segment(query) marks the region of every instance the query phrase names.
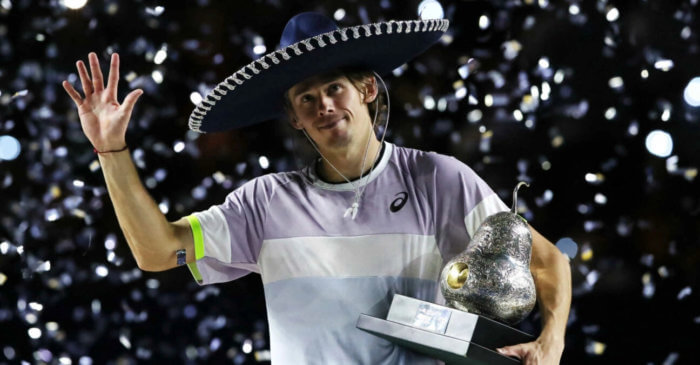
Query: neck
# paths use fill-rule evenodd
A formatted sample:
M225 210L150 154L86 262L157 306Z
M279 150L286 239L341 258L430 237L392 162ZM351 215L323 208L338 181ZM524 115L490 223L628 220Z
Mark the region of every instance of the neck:
M374 164L381 150L381 145L372 132L368 148L366 144L352 144L343 148L334 149L320 150L328 161L322 160L318 172L325 181L332 182L344 182L346 181L342 174L350 180L354 180L367 174ZM341 175L332 167L328 165L329 161L342 175ZM365 159L364 166L364 171L362 171L363 159ZM366 160L365 157L365 148L367 147Z

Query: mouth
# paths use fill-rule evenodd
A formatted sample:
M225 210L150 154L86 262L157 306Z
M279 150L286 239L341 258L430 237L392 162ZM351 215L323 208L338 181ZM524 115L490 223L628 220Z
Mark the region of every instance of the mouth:
M318 129L323 130L327 129L331 129L347 118L343 117L339 119L333 121L327 122L318 127Z

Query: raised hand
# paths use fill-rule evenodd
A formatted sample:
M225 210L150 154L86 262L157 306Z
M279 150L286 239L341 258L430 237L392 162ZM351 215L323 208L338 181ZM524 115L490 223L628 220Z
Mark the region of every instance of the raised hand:
M119 57L117 53L112 54L110 70L106 89L104 85L103 78L96 53L92 52L88 56L91 70L92 80L88 74L85 64L81 61L77 61L76 64L85 96L84 98L78 93L68 81L63 81L62 85L78 107L79 117L83 131L96 150L101 151L119 150L126 145L125 140L126 131L135 103L143 92L141 89L134 90L125 97L121 105L117 99L117 88L119 77Z

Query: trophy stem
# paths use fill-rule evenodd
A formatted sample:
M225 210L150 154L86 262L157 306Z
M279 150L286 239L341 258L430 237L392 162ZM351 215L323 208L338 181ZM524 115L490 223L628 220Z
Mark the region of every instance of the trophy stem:
M521 181L521 182L518 183L513 192L513 202L512 206L511 211L513 214L517 214L517 194L519 189L522 185L526 185L524 186L529 187L529 184Z

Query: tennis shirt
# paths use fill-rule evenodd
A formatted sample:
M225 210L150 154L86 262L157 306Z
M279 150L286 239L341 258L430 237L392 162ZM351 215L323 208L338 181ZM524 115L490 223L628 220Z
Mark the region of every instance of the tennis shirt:
M188 216L195 241L195 262L189 264L192 274L200 285L230 281L252 272L261 274L268 315L272 364L436 364L435 360L418 355L356 328L357 319L361 313L379 317L385 317L395 293L433 302L444 303L437 283L443 264L464 250L472 235L486 216L509 209L473 170L453 157L401 147L385 142L381 157L367 178L361 179L366 186L356 219L343 218L345 211L353 203L354 191L350 183L331 184L320 180L311 166L297 171L265 175L249 181L228 195L223 203Z

